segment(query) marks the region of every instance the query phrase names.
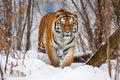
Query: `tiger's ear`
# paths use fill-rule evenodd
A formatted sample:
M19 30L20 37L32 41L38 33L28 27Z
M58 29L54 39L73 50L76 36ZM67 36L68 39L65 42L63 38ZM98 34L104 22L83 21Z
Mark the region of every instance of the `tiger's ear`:
M74 17L77 18L78 18L77 14L74 14Z
M57 11L55 15L56 17L57 19L60 15L59 11L58 13Z
M77 18L78 18L77 12L73 12L74 17Z

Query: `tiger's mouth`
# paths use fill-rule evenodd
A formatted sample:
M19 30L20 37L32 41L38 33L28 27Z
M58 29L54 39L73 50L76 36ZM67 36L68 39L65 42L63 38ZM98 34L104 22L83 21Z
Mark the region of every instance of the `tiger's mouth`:
M63 36L64 39L71 39L72 37L72 33L64 33Z

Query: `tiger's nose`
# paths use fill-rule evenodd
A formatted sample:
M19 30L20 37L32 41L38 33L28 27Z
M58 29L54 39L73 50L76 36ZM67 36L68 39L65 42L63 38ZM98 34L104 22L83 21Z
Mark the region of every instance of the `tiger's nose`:
M65 31L65 35L70 36L71 34L71 32L67 31Z
M65 33L70 34L70 32L69 31L65 31Z
M67 33L71 33L69 31L65 31Z

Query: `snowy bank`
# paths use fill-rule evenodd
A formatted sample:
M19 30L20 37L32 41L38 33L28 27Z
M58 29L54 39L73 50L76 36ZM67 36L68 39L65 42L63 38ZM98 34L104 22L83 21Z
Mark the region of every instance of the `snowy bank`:
M56 68L54 67L37 58L37 56L35 56L37 52L33 50L30 50L26 55L26 57L24 61L22 60L18 60L10 57L8 62L9 66L8 66L6 75L4 76L5 78L5 80L110 80L110 79L107 72L102 70L102 69L95 67L94 67L87 65L80 65L80 63L74 64L73 62L73 65L69 67L65 67L64 69L58 68L60 67ZM14 73L15 74L10 74L11 70L11 63L17 66L13 66L12 69ZM1 63L3 65L5 61L2 60L6 58L1 55L0 56L1 58L2 56ZM23 76L18 74L17 72L24 74ZM34 55L32 58L33 53ZM44 56L42 54L40 55ZM43 58L45 57L41 57Z

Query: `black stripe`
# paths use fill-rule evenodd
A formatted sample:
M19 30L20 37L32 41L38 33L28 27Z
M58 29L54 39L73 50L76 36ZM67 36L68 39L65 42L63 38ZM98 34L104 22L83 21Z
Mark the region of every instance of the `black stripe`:
M62 51L65 52L71 48L72 47L74 47L72 46L70 47L69 47L66 49Z
M59 46L61 45L56 41L55 40L53 37L54 42Z
M60 32L56 27L56 22L54 28L56 33L60 33Z
M45 48L46 47L42 45L41 48Z
M44 49L45 51L45 45L42 41L41 45L41 49Z
M40 52L45 53L46 53L46 50L41 49Z
M65 45L67 45L73 42L74 38L76 37L74 36L72 40Z
M42 41L42 45L45 46L45 45Z

